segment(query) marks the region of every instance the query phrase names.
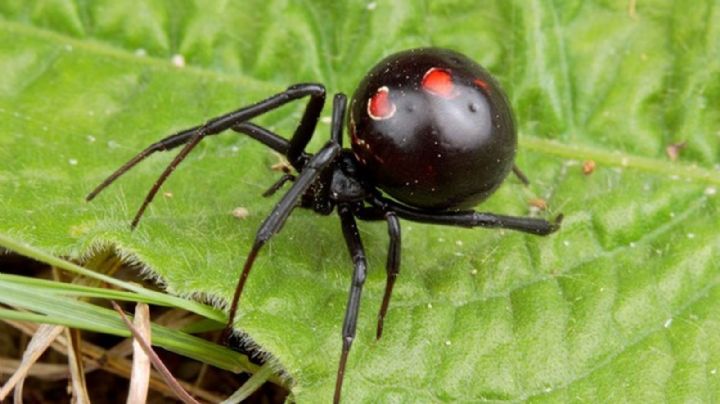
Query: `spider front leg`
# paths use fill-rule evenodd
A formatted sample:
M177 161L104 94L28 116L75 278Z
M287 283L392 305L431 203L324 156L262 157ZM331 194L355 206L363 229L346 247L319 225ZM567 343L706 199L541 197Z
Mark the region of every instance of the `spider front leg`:
M232 329L240 297L249 274L260 250L272 236L278 233L297 204L300 198L310 187L318 177L336 158L340 153L341 147L333 142L328 142L322 149L309 160L291 187L274 208L261 225L256 234L255 240L247 257L233 297L228 315L228 322L225 329L226 338Z
M137 164L155 152L169 150L184 144L183 148L166 168L149 191L131 224L133 228L137 225L145 210L167 178L204 137L232 129L249 134L269 147L283 150L296 169L301 169L307 158L303 150L312 136L325 101L325 88L318 84L297 84L284 91L255 104L212 119L201 125L179 132L151 145L128 161L93 190L86 198L89 201L118 178ZM306 96L310 97L301 121L289 142L270 132L254 125L241 125L247 121L290 102Z
M341 152L342 131L346 106L346 97L342 94L337 94L334 99L330 141L306 162L301 168L291 187L274 208L270 215L265 219L257 233L253 244L246 260L233 297L228 315L228 321L224 333L226 338L232 330L239 301L250 271L261 248L271 237L279 231L302 196L308 191L315 181L329 169ZM298 156L306 157L304 151L300 151ZM302 140L307 142L310 138Z

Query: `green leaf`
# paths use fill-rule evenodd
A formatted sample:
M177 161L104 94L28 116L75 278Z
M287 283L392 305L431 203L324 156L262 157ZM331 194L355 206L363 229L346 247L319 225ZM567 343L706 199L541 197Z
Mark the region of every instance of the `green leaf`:
M546 198L549 217L561 211L566 218L559 233L545 238L500 231L454 229L403 222L403 264L382 339L375 342L375 320L384 288L387 235L383 223L360 223L371 269L363 295L357 338L350 355L343 394L350 401L418 402L499 400L566 401L717 401L720 396L720 244L717 190L720 184L720 4L716 1L550 1L316 2L257 1L227 2L8 0L0 5L0 232L6 237L57 255L81 258L109 244L162 280L170 293L228 301L257 228L279 196L268 199L259 196L279 175L269 169L278 157L249 139L231 133L205 140L170 178L134 233L128 225L148 189L173 156L161 153L142 163L89 204L82 199L98 182L142 148L164 136L268 96L295 82L314 81L326 84L330 92L352 92L366 70L388 53L409 47L434 45L454 48L481 62L502 81L515 108L521 136L518 163L533 180L528 189L511 178L480 210L528 216L528 199ZM300 403L330 400L341 343L340 332L351 268L336 219L297 209L281 233L261 253L242 297L238 325L264 350L272 354L294 379L293 394ZM303 108L299 103L266 116L260 122L287 136L292 131ZM668 160L666 146L686 141L677 162ZM328 124L321 123L312 150L327 140ZM251 213L245 221L234 218L230 212L241 205ZM582 175L582 161L598 163L592 175ZM172 64L174 54L184 57L185 68Z

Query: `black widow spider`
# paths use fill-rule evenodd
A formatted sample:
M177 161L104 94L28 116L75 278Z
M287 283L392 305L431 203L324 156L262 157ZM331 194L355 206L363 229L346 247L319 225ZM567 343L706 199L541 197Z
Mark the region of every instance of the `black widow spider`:
M293 183L261 225L246 260L230 306L226 333L232 330L239 300L251 268L262 246L280 230L296 205L327 216L337 209L343 233L354 267L342 332L342 350L336 378L334 402L339 402L346 363L355 334L361 293L367 270L365 254L355 220L386 221L389 234L386 287L378 318L376 338L381 338L384 320L400 265L400 218L417 222L468 227L506 228L538 235L547 235L559 229L562 214L553 221L476 212L470 209L494 192L511 170L526 184L525 176L513 165L517 144L515 127L509 103L496 81L480 66L460 53L438 48L422 48L396 53L379 62L361 82L351 101L348 123L352 149L342 149L342 134L346 111L346 96L340 92L334 97L329 141L314 155L304 151L312 137L325 100L326 91L322 84L297 84L274 96L167 137L149 146L113 173L87 196L88 201L128 170L153 153L185 145L153 185L130 225L134 228L160 187L170 174L204 137L230 129L247 135L285 156L298 175L286 173L263 194L271 195L288 182ZM307 95L309 100L297 129L289 141L249 120Z

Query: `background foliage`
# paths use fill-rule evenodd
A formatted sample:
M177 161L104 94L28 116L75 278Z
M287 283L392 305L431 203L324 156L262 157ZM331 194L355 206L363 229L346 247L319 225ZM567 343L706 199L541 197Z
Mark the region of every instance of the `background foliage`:
M50 253L78 258L110 244L160 277L171 293L229 299L257 226L274 202L258 196L279 174L270 170L276 155L233 133L205 141L169 180L135 232L127 227L144 194L173 155L158 155L138 167L89 205L82 199L92 187L134 153L160 137L267 96L295 82L322 81L330 92L351 92L366 70L382 57L400 49L429 45L455 48L482 63L501 80L515 106L522 141L518 161L534 182L527 189L511 178L480 210L527 216L529 199L546 198L550 215L565 213L564 229L552 237L541 238L509 232L454 229L403 223L403 266L382 341L374 341L374 324L384 285L387 236L383 224L361 224L372 268L365 290L357 340L348 365L345 396L367 401L587 400L594 401L720 400L720 236L717 232L720 140L720 1L676 1L386 1L139 1L3 0L0 11L0 233ZM243 296L239 325L293 377L295 398L302 402L331 397L340 345L340 329L351 268L336 219L297 210L281 233L261 255ZM260 120L281 133L290 133L302 108L296 104ZM687 141L678 162L670 162L665 147ZM247 207L251 216L239 221L229 213L237 206ZM597 162L594 174L582 175L581 161ZM313 148L325 141L328 125L322 123Z

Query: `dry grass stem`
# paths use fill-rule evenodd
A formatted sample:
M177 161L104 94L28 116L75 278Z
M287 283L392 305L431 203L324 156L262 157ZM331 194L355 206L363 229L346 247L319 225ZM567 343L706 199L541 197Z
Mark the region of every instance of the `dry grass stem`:
M153 366L160 374L168 385L180 400L185 403L194 404L198 403L193 397L189 395L177 380L173 376L151 347L148 341L146 341L133 324L130 322L120 306L116 302L111 301L114 309L120 314L121 318L133 335L134 339L138 342L151 361Z
M24 380L26 378L31 367L65 328L61 326L49 325L44 324L39 326L23 354L22 360L20 365L10 378L0 390L0 401L1 403L14 388L15 390L15 400L21 399Z

